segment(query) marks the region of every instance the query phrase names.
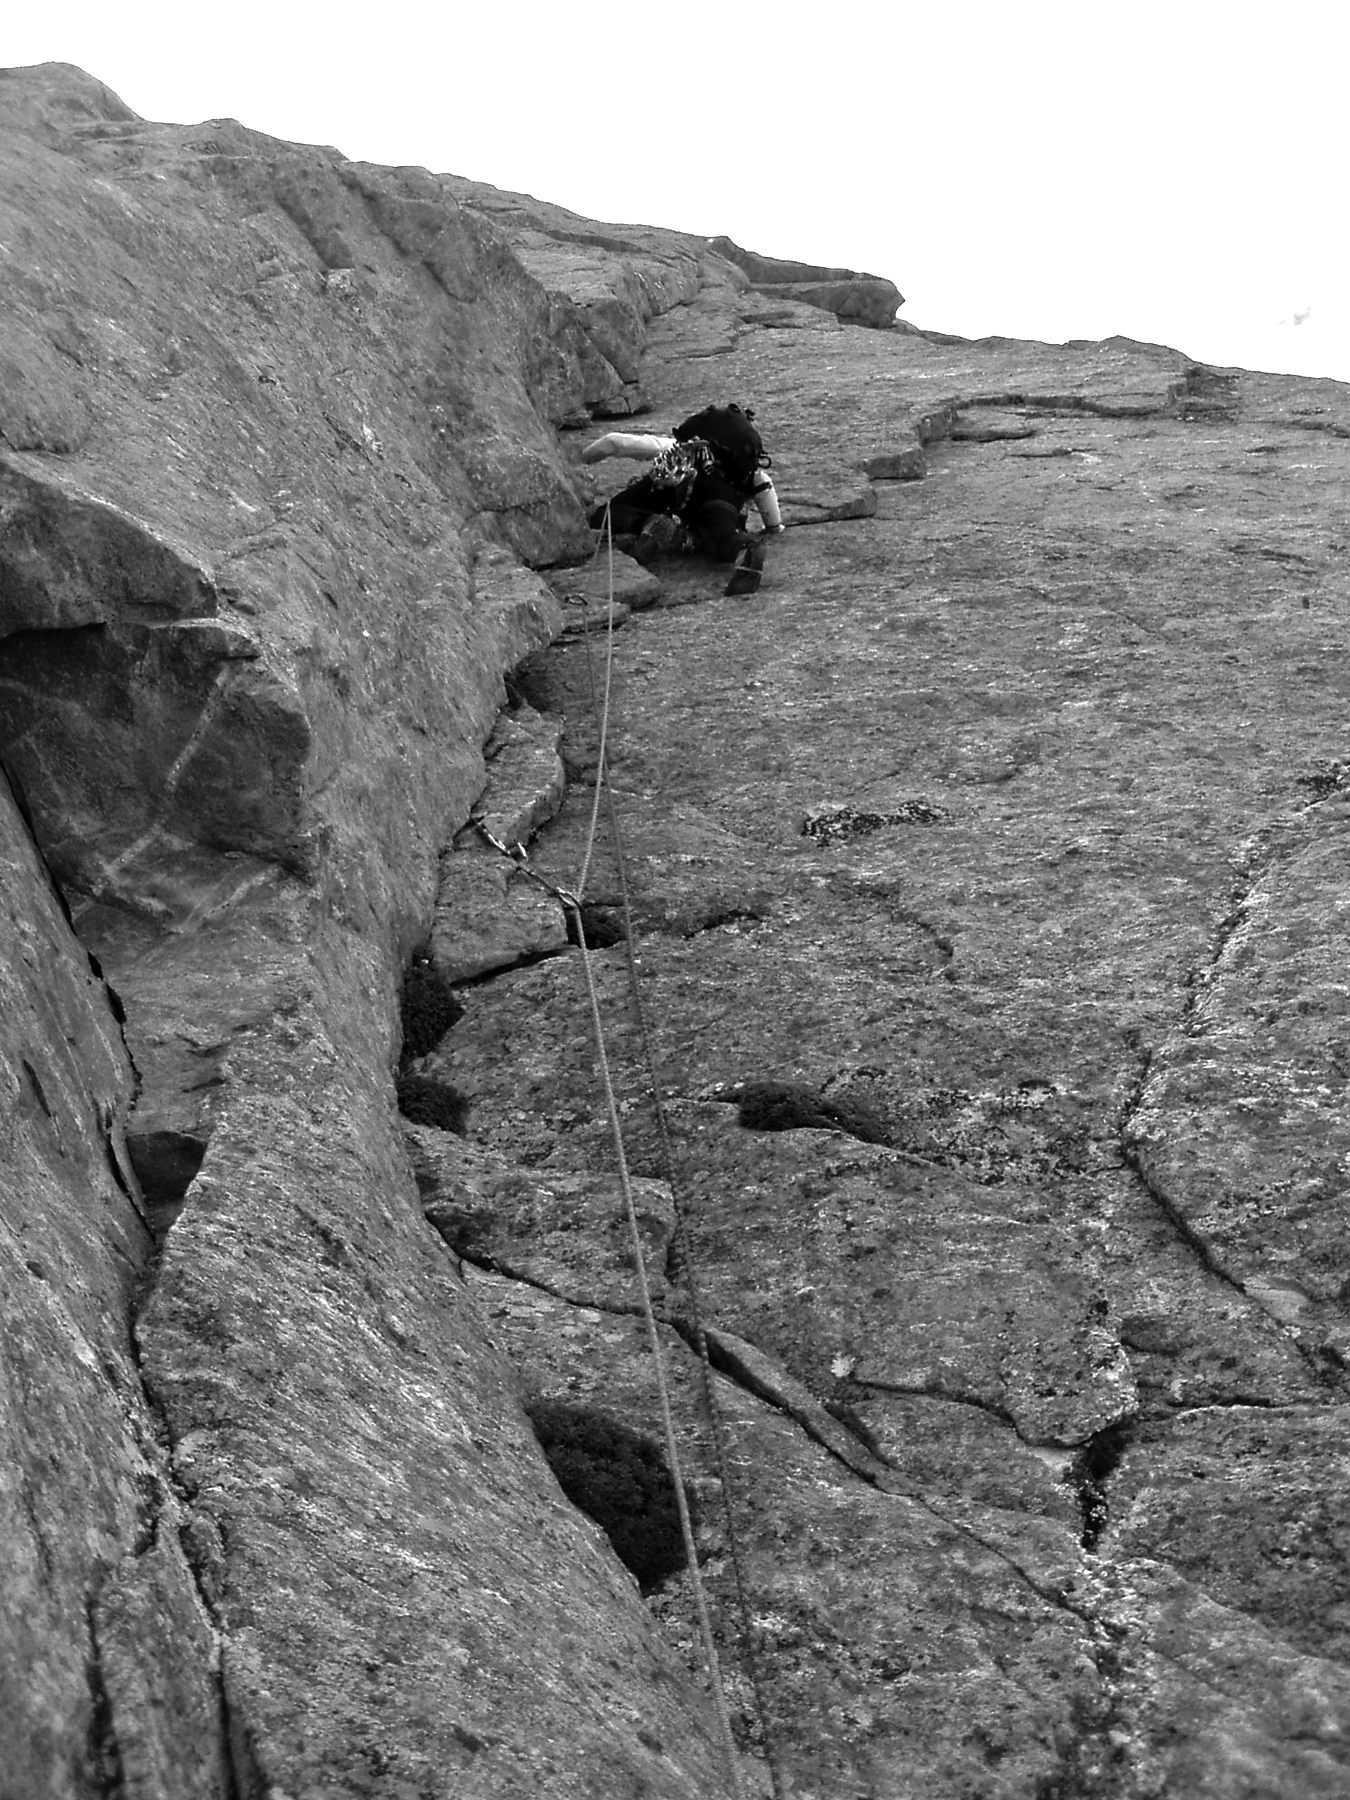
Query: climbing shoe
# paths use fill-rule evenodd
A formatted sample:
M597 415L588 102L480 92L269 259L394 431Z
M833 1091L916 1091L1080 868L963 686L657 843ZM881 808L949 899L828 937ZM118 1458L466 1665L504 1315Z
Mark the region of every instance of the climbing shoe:
M765 557L763 543L752 542L745 546L737 560L732 576L723 593L727 596L741 596L756 592L760 586Z

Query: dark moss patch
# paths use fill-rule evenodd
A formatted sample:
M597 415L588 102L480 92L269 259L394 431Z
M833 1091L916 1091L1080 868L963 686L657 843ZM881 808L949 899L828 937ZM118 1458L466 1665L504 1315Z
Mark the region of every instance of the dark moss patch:
M648 1439L602 1411L541 1399L526 1408L545 1456L567 1497L604 1530L619 1558L647 1592L686 1563L672 1476L658 1447Z
M400 998L400 1013L403 1038L402 1059L404 1063L429 1053L463 1015L464 1008L425 950L418 950L410 959L405 972Z
M849 806L809 813L800 825L800 834L823 847L853 842L889 827L907 825L931 826L949 821L952 815L949 810L917 798L905 802L897 809L885 812L873 812Z
M742 1084L734 1095L738 1108L738 1122L745 1129L756 1131L782 1131L798 1129L842 1130L863 1142L887 1144L892 1140L881 1120L867 1108L857 1104L839 1104L827 1099L803 1084L790 1082L750 1081Z
M1350 760L1332 759L1314 759L1295 778L1297 785L1310 791L1317 801L1338 793L1350 792Z
M411 1122L462 1135L466 1132L470 1106L469 1100L450 1084L426 1076L402 1074L396 1078L396 1092L399 1112Z

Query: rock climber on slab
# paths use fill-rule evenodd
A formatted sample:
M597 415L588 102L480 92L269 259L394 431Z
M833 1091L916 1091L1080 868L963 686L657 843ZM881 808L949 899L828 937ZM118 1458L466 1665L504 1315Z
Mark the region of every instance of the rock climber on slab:
M680 423L670 435L612 432L587 446L582 460L591 463L618 455L648 462L651 467L608 502L615 542L642 563L663 552L688 547L735 567L725 592L731 596L757 591L764 563L764 537L783 530L777 495L767 471L770 464L751 412L734 405L708 407ZM763 528L755 535L746 529L749 503L755 503ZM600 505L589 516L593 529L603 525L606 508Z

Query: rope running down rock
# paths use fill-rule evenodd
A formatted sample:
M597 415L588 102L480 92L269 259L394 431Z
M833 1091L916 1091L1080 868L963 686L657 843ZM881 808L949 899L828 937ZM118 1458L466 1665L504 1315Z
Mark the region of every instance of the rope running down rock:
M718 1402L698 1283L698 1273L689 1236L688 1210L682 1201L669 1125L661 1099L661 1090L634 949L634 918L617 801L605 758L614 648L614 544L610 543L610 605L603 710L596 686L596 666L588 637L584 637L591 705L601 732L601 755L596 766L596 794L604 787L610 838L616 863L630 997L661 1149L661 1164L675 1210L675 1240L698 1356L698 1379L722 1492L729 1559L733 1576L743 1650L774 1800L784 1800L787 1792L779 1766L760 1669L760 1657L736 1521L736 1497L722 1411ZM596 829L596 813L592 807L592 843ZM608 509L601 532L608 528Z
M590 691L599 734L594 802L581 882L573 905L585 966L617 1154L620 1163L630 1226L646 1311L650 1308L642 1252L627 1177L618 1116L613 1101L601 1035L600 1017L579 910L580 892L591 863L597 829L599 795L603 787L619 885L630 995L658 1132L663 1168L675 1208L676 1239L695 1339L702 1396L723 1496L729 1553L741 1622L741 1636L774 1800L784 1800L785 1790L778 1764L758 1660L756 1639L735 1520L734 1491L726 1445L725 1425L717 1399L686 1215L679 1196L672 1140L661 1099L654 1050L642 1001L634 945L634 928L623 844L615 796L608 774L606 752L612 685L614 618L613 545L608 506L600 533L608 548L608 595L607 648L603 699L598 692L589 636L584 636ZM691 1535L686 1541L686 1551L701 1624L706 1618L706 1601ZM718 1693L719 1712L726 1716L720 1669L708 1625L704 1648ZM677 1467L673 1428L662 1394L673 1475ZM653 1319L650 1328L660 1381L662 1365ZM727 1721L728 1755L735 1758ZM738 1796L741 1790L733 1759L732 1770ZM683 1493L677 1477L677 1489L684 1518Z
M573 894L567 897L575 922L591 1013L598 1066L603 1086L633 1254L645 1327L653 1360L667 1455L702 1641L734 1799L744 1800L744 1791L698 1557L683 1479L658 1326L651 1298L643 1248L605 1040L603 1023L582 916L582 902L598 833L600 794L605 781L605 761L613 660L614 611L613 545L607 506L604 525L609 567L606 673L603 701L598 721L600 733L594 800L581 871Z
M676 1191L673 1147L660 1096L653 1049L640 995L626 867L614 795L607 776L606 756L613 669L614 605L613 546L607 507L599 538L608 545L608 604L604 693L598 691L589 635L585 636L588 675L599 735L594 795L581 870L575 889L563 888L532 869L523 845L507 846L476 820L478 833L527 877L552 895L573 918L590 1007L593 1032L637 1276L641 1306L655 1370L665 1443L702 1645L735 1800L744 1800L744 1790L684 1485L657 1320L651 1295L597 993L582 913L583 898L598 835L600 798L603 789L619 878L631 996L656 1117L664 1170L675 1204L676 1233L698 1355L701 1389L724 1499L727 1534L750 1682L759 1720L773 1800L784 1800L785 1794L769 1724L733 1508L733 1489L723 1419L716 1395L685 1216Z

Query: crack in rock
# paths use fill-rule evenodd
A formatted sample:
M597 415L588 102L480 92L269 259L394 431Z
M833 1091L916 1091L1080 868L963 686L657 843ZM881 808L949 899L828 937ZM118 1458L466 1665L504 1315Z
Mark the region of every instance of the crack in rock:
M138 1561L148 1555L161 1538L166 1523L173 1529L181 1567L187 1572L209 1642L209 1666L205 1671L214 1706L215 1764L221 1800L255 1800L269 1790L252 1748L252 1737L229 1696L226 1668L229 1641L218 1610L223 1549L215 1520L193 1508L192 1497L179 1478L174 1465L174 1440L167 1418L146 1377L137 1326L152 1293L152 1284L142 1295L129 1332L131 1349L154 1443L142 1445L142 1453L162 1467L150 1469L141 1492L147 1518L137 1550Z
M91 1698L91 1710L87 1743L87 1764L101 1800L122 1800L126 1792L122 1754L117 1736L112 1703L103 1667L103 1655L97 1623L98 1590L86 1601L86 1619L90 1650L86 1671Z
M777 1359L738 1336L703 1321L702 1332L708 1348L708 1366L748 1394L785 1414L837 1461L874 1486L890 1465L882 1453L862 1441L857 1432L834 1417ZM450 1245L460 1261L484 1273L520 1283L568 1306L617 1317L643 1317L645 1311L639 1302L626 1303L567 1290L513 1266L507 1259L467 1253ZM698 1326L682 1312L659 1304L652 1309L657 1323L675 1334L696 1357L700 1355ZM426 1215L433 1228L441 1231L433 1208Z
M1086 1551L1095 1552L1106 1526L1109 1515L1108 1483L1125 1453L1131 1439L1131 1421L1123 1420L1097 1433L1082 1446L1070 1469L1070 1478L1077 1488L1083 1520L1081 1543Z
M1221 1010L1213 1025L1205 1015L1213 997L1222 998L1221 981L1230 976L1240 979L1240 961L1245 947L1269 920L1275 874L1290 855L1279 842L1265 842L1258 859L1256 839L1242 846L1247 857L1246 882L1217 927L1209 960L1189 976L1185 1003L1175 1028L1158 1051L1145 1054L1117 1124L1121 1160L1204 1271L1242 1297L1277 1328L1321 1387L1342 1385L1334 1348L1310 1346L1300 1328L1300 1315L1311 1297L1282 1274L1267 1274L1261 1266L1242 1274L1191 1220L1153 1162L1161 1158L1178 1127L1163 1114L1153 1127L1146 1120L1185 1068L1186 1046L1214 1043L1214 1055L1222 1055L1225 1016Z
M861 1387L881 1393L907 1398L927 1399L955 1405L968 1406L993 1418L1006 1427L1031 1448L1038 1448L1018 1430L1014 1416L1009 1410L975 1395L933 1385L893 1383L875 1377L854 1376Z

